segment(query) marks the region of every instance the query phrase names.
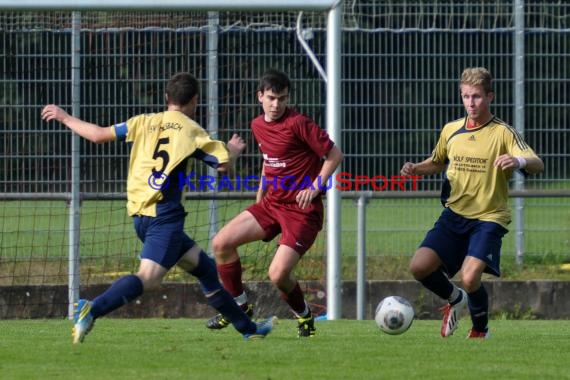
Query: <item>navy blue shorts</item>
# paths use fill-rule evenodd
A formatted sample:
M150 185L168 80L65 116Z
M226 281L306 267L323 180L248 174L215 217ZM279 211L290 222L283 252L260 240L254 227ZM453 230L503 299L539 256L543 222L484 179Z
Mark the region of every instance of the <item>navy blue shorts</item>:
M420 246L433 249L438 255L444 265L444 269L451 279L461 268L466 255L480 259L487 264L485 272L500 277L500 253L503 236L509 231L497 223L465 218L446 208L442 213L431 230L427 234Z
M172 268L189 249L193 247L196 243L183 231L186 213L177 212L167 215L163 215L155 217L143 216L134 216L134 224L137 235L143 243L143 248L140 255L141 259L148 259L159 264L167 269Z

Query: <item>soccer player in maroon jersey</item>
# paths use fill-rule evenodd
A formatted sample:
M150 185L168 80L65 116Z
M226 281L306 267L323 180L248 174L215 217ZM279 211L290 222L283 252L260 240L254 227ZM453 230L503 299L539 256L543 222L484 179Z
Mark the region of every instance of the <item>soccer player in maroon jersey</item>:
M323 225L323 211L322 194L331 176L342 161L343 153L330 139L327 133L310 118L288 107L291 82L285 73L272 69L263 74L260 80L257 95L264 112L252 121L251 128L263 158L263 166L255 203L243 211L220 230L213 240L212 244L218 271L224 286L248 315L253 315L253 306L248 303L242 280L242 268L237 248L244 244L261 240L269 242L281 232L277 248L268 270L269 280L279 288L282 298L290 307L298 321L298 337L310 337L315 335L314 318L298 283L292 273L299 260L312 245ZM211 329L223 329L231 322L219 314L207 321L207 327Z

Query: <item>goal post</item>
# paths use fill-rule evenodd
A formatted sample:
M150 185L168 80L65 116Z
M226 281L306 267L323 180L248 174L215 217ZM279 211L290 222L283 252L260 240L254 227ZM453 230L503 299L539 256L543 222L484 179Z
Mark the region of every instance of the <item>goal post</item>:
M73 12L92 11L195 11L203 12L214 11L244 11L267 12L296 11L314 11L327 12L326 41L326 129L335 143L342 147L340 123L341 119L340 71L341 53L342 0L289 0L285 2L269 2L265 0L210 0L206 2L197 0L87 0L79 2L74 0L0 0L0 11L68 11ZM333 186L327 194L327 319L340 319L341 305L341 281L340 260L341 234L340 211L340 190ZM71 205L69 210L70 230L69 254L70 260L69 276L71 280L69 285L70 317L73 302L78 299L77 268L73 268L77 262L79 245L77 241L79 196L79 186L72 186L69 198ZM73 148L72 167L76 168L79 151ZM78 183L77 170L72 170L72 183ZM79 104L78 94L74 91L72 104ZM79 116L77 107L73 107L72 112Z

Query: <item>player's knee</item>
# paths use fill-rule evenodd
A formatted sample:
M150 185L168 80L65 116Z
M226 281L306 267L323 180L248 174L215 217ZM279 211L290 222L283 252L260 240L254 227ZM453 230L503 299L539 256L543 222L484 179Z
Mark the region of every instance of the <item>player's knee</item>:
M465 290L469 293L471 293L475 291L479 288L481 284L481 280L480 276L476 273L470 272L463 272L462 275L462 285Z
M281 271L272 270L270 269L268 273L268 276L270 280L277 288L282 289L286 287L290 281L288 272L287 274Z
M268 275L269 280L275 285L278 285L280 277L276 272L269 270Z
M142 282L144 291L150 291L155 290L161 287L162 281L162 277L148 276L139 273L137 275L141 281Z
M469 293L476 291L480 287L481 283L482 276L484 269L484 265L480 265L478 261L472 260L468 262L465 262L462 268L461 273L461 278L462 284L465 290Z
M422 247L417 250L409 264L409 270L416 280L421 280L423 279L435 271L441 266L441 262L436 252L431 249Z
M219 234L217 235L215 235L211 243L212 250L214 253L219 252L224 245L224 243L222 239L220 239Z
M423 265L421 261L414 259L413 258L410 262L409 267L409 271L416 280L420 280L424 278L428 275L429 275L428 268L427 268Z
M234 248L228 243L227 239L225 239L219 234L213 238L212 243L212 250L216 258L227 258Z

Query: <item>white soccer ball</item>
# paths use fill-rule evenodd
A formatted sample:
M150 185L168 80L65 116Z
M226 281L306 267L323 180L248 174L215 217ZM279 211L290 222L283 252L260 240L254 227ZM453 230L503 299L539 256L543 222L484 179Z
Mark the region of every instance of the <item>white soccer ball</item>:
M384 332L391 335L396 335L401 334L408 330L412 323L414 318L414 311L412 306L409 301L402 297L398 296L388 296L381 301L378 305L375 312L375 321L379 328Z

